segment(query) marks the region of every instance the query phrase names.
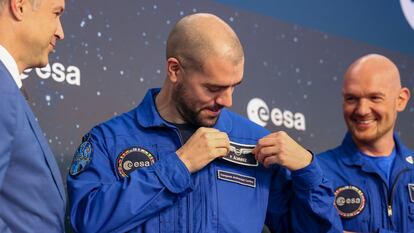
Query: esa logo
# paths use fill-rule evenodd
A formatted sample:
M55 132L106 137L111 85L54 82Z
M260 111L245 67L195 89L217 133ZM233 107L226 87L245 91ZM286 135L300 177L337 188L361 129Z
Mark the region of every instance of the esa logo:
M361 198L352 198L338 197L336 201L337 206L344 206L346 204L360 204L361 202Z
M128 171L132 169L133 168L149 167L151 165L150 161L139 161L133 162L129 160L125 162L124 161L123 168L127 171Z
M63 64L59 63L53 63L52 65L48 64L48 65L42 68L35 68L34 71L39 78L43 79L47 79L52 78L54 81L59 82L65 82L71 85L75 85L80 86L80 70L79 68L75 66L71 66L65 67ZM29 77L29 73L34 69L26 69L21 75L21 79L25 79Z
M414 0L400 0L401 7L403 11L405 17L408 22L413 30L414 30Z
M277 108L274 108L270 110L268 106L262 99L258 98L254 98L249 101L247 108L247 114L250 120L262 126L266 126L269 120L276 126L283 126L290 129L294 128L297 130L304 131L306 130L305 121L305 117L301 112L294 113L288 110L283 111Z

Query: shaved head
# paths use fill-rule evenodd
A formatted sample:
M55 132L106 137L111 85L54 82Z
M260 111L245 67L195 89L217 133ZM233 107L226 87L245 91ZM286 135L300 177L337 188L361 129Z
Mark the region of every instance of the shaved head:
M180 61L184 67L197 70L202 72L204 62L208 57L213 56L229 59L234 64L238 64L243 61L244 57L243 49L237 36L229 25L215 15L204 13L199 13L184 17L177 23L169 35L167 43L166 59L174 57L180 60Z
M387 87L390 91L397 93L401 87L400 74L397 67L391 60L386 57L382 55L376 54L368 54L358 59L352 63L345 74L344 85L345 86L356 79L377 79L374 81L381 81L388 84Z
M410 96L409 90L401 85L400 75L397 66L389 59L384 56L377 54L368 54L358 59L352 63L345 74L343 86L343 105L344 119L353 138L359 149L366 154L371 155L387 155L391 153L394 143L393 134L398 112L402 112L405 108Z
M166 52L166 69L167 77L161 90L156 98L157 108L163 118L170 122L190 124L199 127L211 127L215 125L219 117L222 108L232 106L232 97L235 87L242 82L244 70L244 55L242 46L236 34L229 25L215 15L204 13L197 13L182 18L173 28L168 37Z

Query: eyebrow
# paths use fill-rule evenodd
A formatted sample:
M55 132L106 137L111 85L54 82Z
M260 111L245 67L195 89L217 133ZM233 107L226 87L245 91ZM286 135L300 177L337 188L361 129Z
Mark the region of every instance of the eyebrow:
M225 85L211 84L206 84L207 86L221 88L226 88L232 86L236 86L241 84L243 80L240 81L232 85Z

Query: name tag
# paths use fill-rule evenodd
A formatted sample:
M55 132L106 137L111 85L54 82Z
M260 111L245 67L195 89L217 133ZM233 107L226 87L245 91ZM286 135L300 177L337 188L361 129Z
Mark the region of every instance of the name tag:
M247 176L231 172L221 170L217 170L217 174L218 178L219 179L247 186L254 188L256 187L256 179L255 177Z
M245 166L258 166L258 162L255 158L253 153L252 155L252 150L254 149L255 145L242 144L233 142L230 142L230 150L227 156L221 158L221 159L234 163Z

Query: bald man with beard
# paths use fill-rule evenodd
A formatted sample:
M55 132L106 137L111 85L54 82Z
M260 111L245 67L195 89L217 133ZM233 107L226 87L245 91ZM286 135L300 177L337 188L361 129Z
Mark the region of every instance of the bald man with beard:
M259 139L267 135L268 131L245 118L228 110L232 105L232 95L235 88L243 79L244 56L242 47L236 34L226 23L214 15L201 13L185 17L178 22L171 32L167 41L166 62L166 78L162 89L150 89L139 106L131 111L114 118L93 128L84 138L74 157L68 177L68 188L71 206L71 223L76 232L167 232L206 232L253 233L261 232L265 221L274 232L333 232L340 223L333 206L333 193L310 153L295 142L286 133L271 137L278 141L283 142L278 153L271 155L280 158L290 157L280 167L274 159L266 160L268 147L264 142L259 149L253 150ZM256 160L253 151L266 162L261 164ZM295 220L303 224L292 224Z
M376 54L370 54L360 58L353 63L346 72L343 84L343 113L348 131L341 145L335 149L329 150L317 156L320 163L328 178L334 183L335 193L335 206L342 220L344 230L352 232L414 232L414 178L413 151L404 146L394 131L398 113L404 110L410 97L410 91L406 88L401 86L399 71L394 63L386 57Z

